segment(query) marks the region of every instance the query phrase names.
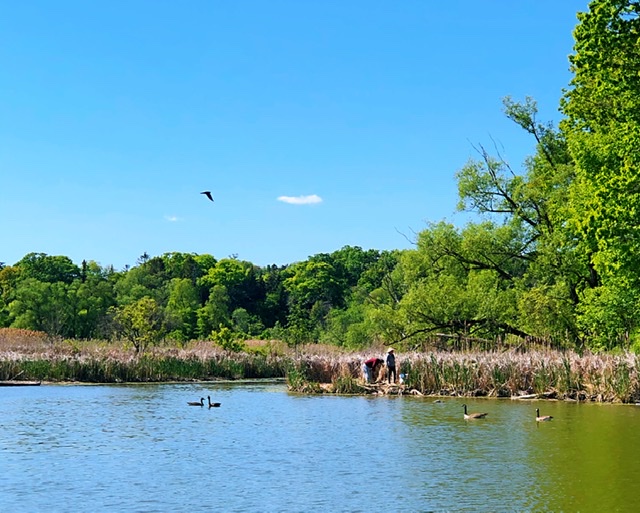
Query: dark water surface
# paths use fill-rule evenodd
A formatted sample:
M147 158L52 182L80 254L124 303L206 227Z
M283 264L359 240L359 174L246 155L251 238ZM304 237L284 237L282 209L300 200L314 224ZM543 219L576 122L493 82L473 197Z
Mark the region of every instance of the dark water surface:
M552 402L447 399L435 404L432 398L300 396L288 394L283 384L263 383L116 386L53 386L0 388L0 512L317 512L540 511L590 512L638 511L636 491L640 481L640 407ZM488 411L487 419L466 422L462 417L463 401L474 411ZM186 402L209 396L223 405L213 409L186 406ZM534 421L536 406L555 419L541 425Z

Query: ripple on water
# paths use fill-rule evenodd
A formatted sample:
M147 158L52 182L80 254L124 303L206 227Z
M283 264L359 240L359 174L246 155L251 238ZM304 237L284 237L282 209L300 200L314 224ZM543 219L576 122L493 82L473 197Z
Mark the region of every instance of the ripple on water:
M486 420L471 422L462 420L462 401L447 398L441 405L422 398L304 397L287 394L281 385L251 386L189 384L140 386L48 386L10 391L0 396L0 504L11 513L46 511L67 512L240 511L371 511L372 500L388 506L388 511L503 511L506 503L511 510L578 510L602 503L605 511L623 510L640 472L636 464L640 451L635 435L640 427L640 410L604 409L587 405L545 404L545 413L555 415L554 423L539 427L531 418L532 405L503 401L465 401L490 413ZM209 395L222 403L222 408L188 408L185 401ZM581 464L568 469L565 461L577 461Z

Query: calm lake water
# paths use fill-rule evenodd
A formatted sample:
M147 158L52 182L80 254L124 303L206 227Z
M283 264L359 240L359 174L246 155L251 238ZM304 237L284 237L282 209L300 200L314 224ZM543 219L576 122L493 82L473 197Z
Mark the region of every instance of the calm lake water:
M636 491L640 478L640 406L489 400L445 399L443 403L434 403L432 398L300 396L288 394L281 383L219 383L118 386L53 386L0 388L0 512L316 512L539 511L590 512L638 511ZM463 421L462 404L466 401L470 411L488 411L486 420ZM208 397L223 404L220 408L189 407L185 402ZM536 406L555 420L539 424L534 421Z

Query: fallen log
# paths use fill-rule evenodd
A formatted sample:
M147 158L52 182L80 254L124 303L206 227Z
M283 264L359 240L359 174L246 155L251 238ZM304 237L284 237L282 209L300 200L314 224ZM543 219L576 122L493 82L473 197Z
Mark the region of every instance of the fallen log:
M0 386L38 386L42 383L39 381L24 381L10 380L8 381L0 381Z

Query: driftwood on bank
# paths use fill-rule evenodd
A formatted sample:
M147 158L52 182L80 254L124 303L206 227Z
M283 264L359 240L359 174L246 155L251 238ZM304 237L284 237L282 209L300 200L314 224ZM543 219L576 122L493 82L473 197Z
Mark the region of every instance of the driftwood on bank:
M523 394L524 395L511 396L511 400L521 400L544 399L552 399L556 397L556 392L544 392L546 393Z
M412 387L408 387L403 383L390 384L386 382L367 383L360 381L361 382L352 383L351 388L348 392L337 390L334 383L320 383L317 392L324 393L341 393L365 395L400 395L427 396L431 395L439 397L456 397L463 395L451 390L442 390L436 394L425 394L417 389ZM493 390L488 393L479 390L469 395L475 396L511 398L513 400L557 399L557 393L553 391L542 393L528 393L522 392L518 395L513 395L503 394L502 391Z
M424 395L417 390L412 388L410 389L401 383L391 384L384 382L371 383L359 382L351 383L350 390L346 393L364 395L403 395L407 394L416 395ZM325 393L345 393L338 390L336 390L334 383L324 383L320 385L320 390Z
M42 383L39 381L23 381L13 380L9 380L7 381L0 381L0 387L17 386L38 386Z

